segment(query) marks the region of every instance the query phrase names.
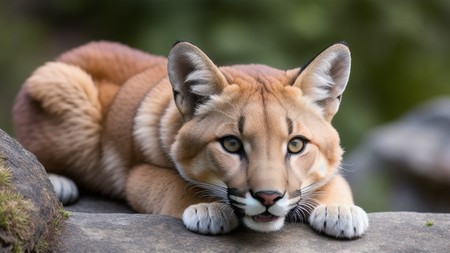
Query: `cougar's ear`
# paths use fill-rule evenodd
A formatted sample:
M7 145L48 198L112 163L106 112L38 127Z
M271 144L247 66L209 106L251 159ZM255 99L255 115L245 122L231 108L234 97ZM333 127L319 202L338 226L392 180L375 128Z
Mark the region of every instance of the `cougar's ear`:
M309 98L314 103L319 106L322 111L323 117L330 122L338 110L342 95L348 82L351 65L351 58L349 49L346 44L339 43L329 47L316 56L311 62L302 68L300 73L293 85L301 89L304 96Z
M208 100L211 96L221 93L226 86L227 82L223 74L215 64L197 47L187 42L179 42L174 45L169 54L168 59L168 71L169 79L173 89L175 102L184 119L188 120L192 118L197 107Z

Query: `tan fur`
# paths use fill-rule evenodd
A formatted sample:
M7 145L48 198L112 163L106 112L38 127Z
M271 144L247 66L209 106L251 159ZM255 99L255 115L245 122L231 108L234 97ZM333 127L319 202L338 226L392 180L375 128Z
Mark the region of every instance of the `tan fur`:
M208 203L218 201L227 202L231 190L238 195L229 198L253 200L245 194L261 192L279 192L285 195L284 201L302 201L295 193L314 185L313 193L302 192L310 213L317 205L353 205L350 189L339 173L342 151L337 133L330 122L338 108L340 97L348 80L349 56L347 48L339 43L316 58L305 70L297 69L283 71L260 65L239 65L219 68L199 49L188 43L180 43L174 46L168 59L150 55L118 44L106 42L94 42L68 52L36 70L25 83L16 100L13 116L18 140L38 157L48 171L69 176L84 188L114 197L124 198L136 211L176 216L195 215ZM220 143L224 136L238 136L242 144L245 155L229 154ZM287 154L288 141L297 136L302 136L310 140L302 154ZM212 204L209 210L229 210ZM219 221L227 220L227 214L223 213ZM195 207L195 214L188 212L190 207ZM335 64L342 59L343 65ZM328 64L336 67L330 70ZM232 216L230 222L236 224ZM274 230L270 227L262 230Z

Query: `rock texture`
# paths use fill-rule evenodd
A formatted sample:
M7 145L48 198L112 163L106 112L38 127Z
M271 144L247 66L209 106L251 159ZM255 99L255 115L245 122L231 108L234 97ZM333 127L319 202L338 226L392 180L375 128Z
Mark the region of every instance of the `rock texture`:
M54 235L55 242L50 249L54 252L253 252L447 252L450 247L450 214L410 213L369 213L370 225L369 231L361 238L354 240L338 240L318 234L305 224L289 224L281 231L274 233L260 233L242 229L228 235L218 236L205 236L192 233L186 230L180 219L170 217L135 213L124 203L86 195L76 204L66 208L73 211L62 230L53 225L61 222L60 207L44 170L32 154L26 151L15 141L0 130L0 161L2 166L7 168L12 172L11 182L0 187L0 192L6 185L31 203L33 208L29 214L30 223L28 227L31 231L28 238L18 238L26 242L19 248L13 248L13 242L17 239L0 226L0 252L21 251L40 251L45 250L49 238Z
M81 195L79 201L72 205L64 207L66 210L71 212L94 213L135 213L127 204L121 201L115 200L111 200L104 198L96 196L90 195Z
M450 248L450 214L390 213L373 213L369 215L371 225L368 232L364 237L354 240L338 240L315 233L306 224L288 224L282 231L274 233L259 233L243 229L229 235L217 236L205 236L192 233L186 230L180 220L171 217L141 214L99 214L74 212L68 222L66 229L60 236L60 245L56 252L447 252Z
M5 183L0 189L2 194L0 215L4 218L4 222L0 226L0 251L21 251L42 250L48 247L52 234L60 223L62 218L60 213L61 207L57 200L51 184L44 169L33 154L27 151L16 141L0 130L0 164L4 169L9 171L12 175L10 182ZM23 210L18 213L17 210Z
M351 181L354 190L362 202L366 199L374 200L372 194L377 195L384 199L386 205L383 209L396 210L409 210L425 212L450 212L450 97L444 97L426 103L413 110L395 122L379 127L371 131L362 143L345 161L348 177ZM374 183L379 181L383 183L371 187Z

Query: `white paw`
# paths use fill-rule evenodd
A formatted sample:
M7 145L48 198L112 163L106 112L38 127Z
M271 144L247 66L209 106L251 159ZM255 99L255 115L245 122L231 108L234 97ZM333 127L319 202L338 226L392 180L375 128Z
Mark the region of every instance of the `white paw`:
M319 205L314 209L309 218L309 225L319 232L322 232L330 236L333 236L339 238L351 238L360 237L367 229L369 225L368 217L365 211L359 207L354 205Z
M229 233L229 232L238 227L239 223L237 217L234 212L232 208L228 205L221 203L202 203L200 204L192 205L185 209L182 218L183 222L187 228L189 230L197 233L213 235Z
M68 205L72 204L78 200L79 196L79 192L77 187L75 183L70 179L66 177L54 174L48 174L48 176L52 184L57 197L60 202L64 205Z

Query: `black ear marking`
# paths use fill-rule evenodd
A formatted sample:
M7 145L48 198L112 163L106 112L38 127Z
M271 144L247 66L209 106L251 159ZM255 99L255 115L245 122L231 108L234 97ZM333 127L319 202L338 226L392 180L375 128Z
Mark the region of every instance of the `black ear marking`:
M177 40L172 46L172 48L176 46L176 45L180 43L186 42L188 41L182 40Z
M349 47L349 45L345 40L341 40L343 41L340 41L334 44L341 44L347 47Z
M305 68L306 69L310 64L310 63L314 61L317 57L318 56L328 49L330 47L326 47L328 48L325 48L318 53L313 57L306 63L300 67L300 71L299 74L301 74ZM337 42L333 45L340 44L346 46L347 48L349 47L346 41L341 41Z

